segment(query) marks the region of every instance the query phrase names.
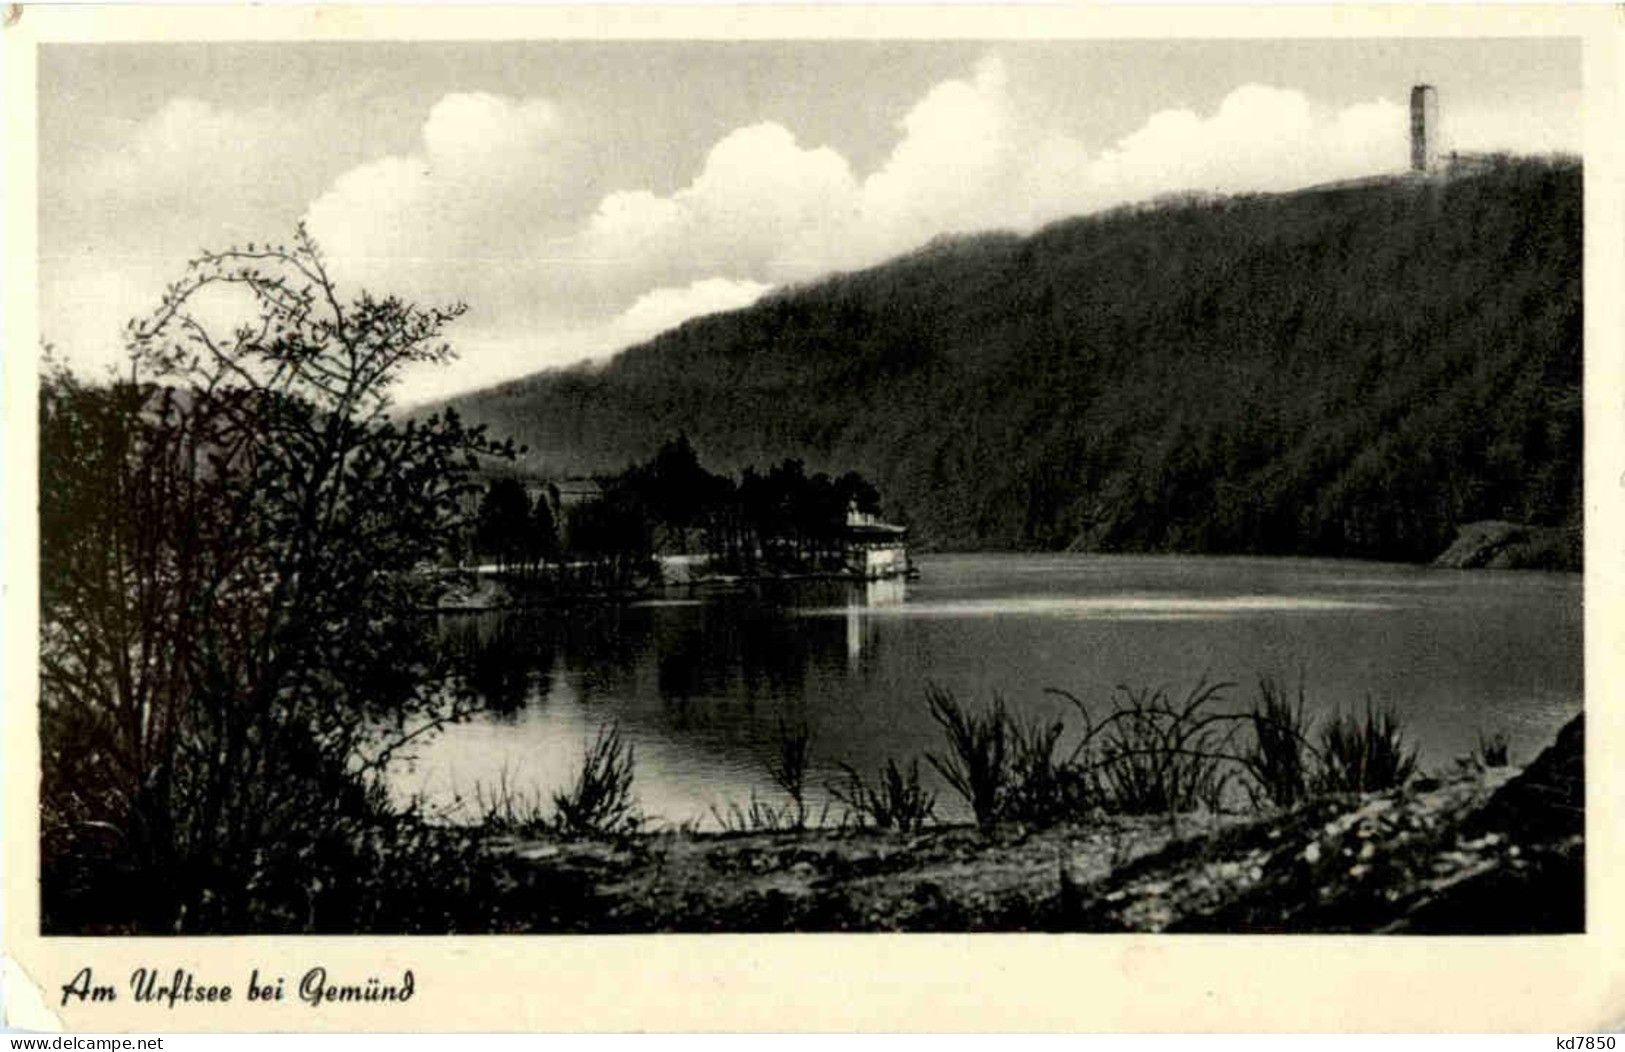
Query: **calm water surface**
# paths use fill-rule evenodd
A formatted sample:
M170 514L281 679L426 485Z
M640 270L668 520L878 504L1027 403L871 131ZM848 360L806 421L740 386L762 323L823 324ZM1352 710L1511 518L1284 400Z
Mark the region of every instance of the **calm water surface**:
M922 757L942 744L923 702L925 685L934 682L979 705L998 693L1019 713L1066 714L1068 707L1044 688L1063 687L1104 712L1116 685L1167 685L1182 695L1202 676L1236 683L1227 695L1240 707L1251 702L1262 673L1295 683L1302 672L1311 713L1362 707L1367 697L1398 710L1427 767L1471 750L1479 732L1508 734L1516 763L1528 760L1583 703L1581 578L1576 575L1449 571L1381 564L1279 559L1070 555L922 555L920 580L853 584L826 582L764 586L728 594L672 595L618 607L455 615L442 618L442 638L492 707L488 715L445 731L396 774L396 791L457 812L453 801L503 780L522 791L548 793L570 781L587 739L602 724L617 722L636 748L635 792L646 815L660 822L704 818L753 792L777 801L765 768L781 720L806 720L814 730L812 783L822 789L842 760L870 774L889 757ZM945 790L937 809L952 818L963 810Z

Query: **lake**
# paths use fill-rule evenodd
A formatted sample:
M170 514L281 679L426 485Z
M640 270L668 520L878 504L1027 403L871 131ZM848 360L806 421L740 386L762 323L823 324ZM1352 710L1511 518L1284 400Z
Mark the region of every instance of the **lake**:
M757 794L778 802L764 761L774 750L781 721L809 724L818 800L844 761L870 775L889 757L920 757L922 772L939 786L923 755L943 745L923 699L929 683L980 706L998 693L1016 713L1068 715L1070 706L1045 690L1063 687L1103 713L1117 685L1167 687L1181 697L1202 677L1235 684L1225 694L1237 708L1255 700L1261 674L1296 685L1302 676L1310 714L1363 710L1367 699L1396 710L1425 767L1443 767L1472 750L1480 734L1505 733L1515 763L1527 762L1583 704L1582 581L1579 575L1452 570L1335 560L1020 554L919 556L917 581L781 583L690 595L681 590L621 605L442 616L440 637L491 708L479 718L447 729L395 772L395 790L454 816L467 813L454 801L502 781L526 793L548 793L572 780L586 741L601 724L617 723L636 749L635 791L644 813L658 824L700 819ZM964 817L964 807L944 789L938 816Z

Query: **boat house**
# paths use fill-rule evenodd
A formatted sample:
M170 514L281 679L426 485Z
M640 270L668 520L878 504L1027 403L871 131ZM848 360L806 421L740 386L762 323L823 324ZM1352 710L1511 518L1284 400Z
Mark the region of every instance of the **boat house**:
M842 534L842 558L849 573L872 580L906 575L909 568L906 546L907 527L881 522L872 514L860 511L854 503L849 508Z

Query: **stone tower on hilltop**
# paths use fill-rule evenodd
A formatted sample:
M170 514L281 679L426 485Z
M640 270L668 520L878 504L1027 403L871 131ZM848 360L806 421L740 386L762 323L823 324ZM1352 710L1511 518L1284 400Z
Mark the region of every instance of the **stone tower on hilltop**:
M1411 154L1411 168L1413 172L1425 173L1435 170L1438 160L1440 135L1438 93L1432 85L1418 84L1412 88L1410 100Z

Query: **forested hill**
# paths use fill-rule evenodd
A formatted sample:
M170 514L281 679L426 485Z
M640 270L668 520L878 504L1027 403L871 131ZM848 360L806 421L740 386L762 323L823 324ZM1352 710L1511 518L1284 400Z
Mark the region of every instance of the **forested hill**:
M602 369L537 375L456 400L458 411L530 446L528 469L552 475L622 468L683 431L713 470L802 456L810 470L859 471L879 485L888 516L909 524L928 547L1292 553L1426 559L1446 548L1458 524L1483 519L1578 526L1581 510L1582 171L1577 160L1504 160L1477 174L1446 180L1391 180L1287 194L1156 204L1061 222L1030 236L986 235L944 242L875 268L777 294L745 310L695 320L622 354Z

